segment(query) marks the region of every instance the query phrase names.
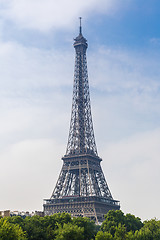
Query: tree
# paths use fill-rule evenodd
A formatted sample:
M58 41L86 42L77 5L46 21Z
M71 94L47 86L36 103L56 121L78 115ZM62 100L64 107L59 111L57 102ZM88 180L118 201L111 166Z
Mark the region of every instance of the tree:
M108 232L98 231L97 235L95 236L95 240L113 240L113 239L112 235Z
M144 226L138 231L135 232L135 239L138 240L159 240L160 238L160 221L155 219L150 219L152 220L146 221L144 222Z
M31 217L26 217L24 220L24 226L23 230L26 231L27 235L27 238L30 240L44 240L46 237L46 233L45 229L43 225L43 218L39 216L35 216Z
M56 213L58 214L54 214L50 216L46 216L42 218L43 226L43 227L45 230L46 238L44 239L48 240L53 239L55 236L55 230L58 229L59 226L62 226L62 228L64 224L70 223L72 222L71 215L67 213Z
M96 234L98 230L98 226L96 226L94 221L92 221L88 218L84 217L76 217L78 218L73 218L73 224L78 226L79 227L84 228L84 239L86 240L90 240L90 239L94 238L94 237Z
M89 240L93 239L98 240L160 240L160 221L156 219L152 219L148 221L141 222L140 218L135 217L134 215L128 214L125 215L122 211L118 210L119 211L109 211L105 217L105 219L101 227L101 231L97 231L100 229L100 226L95 225L95 223L88 218L84 217L71 218L70 214L65 213L42 217L39 216L27 217L24 219L19 216L0 218L0 240L65 240Z
M0 239L3 240L25 240L27 239L25 234L22 229L19 225L10 223L10 222L6 220L8 219L3 218L5 219L0 219Z
M24 219L20 216L11 216L13 217L8 217L6 218L8 222L19 225L23 230L24 226Z
M70 223L66 224L65 222L63 226L59 225L58 229L56 231L56 236L55 240L85 240L84 235L84 228L79 227L75 225L73 225Z
M127 229L127 232L131 231L135 232L137 230L141 229L143 227L143 223L142 223L140 218L138 217L133 216L135 215L130 214L126 214L125 219L125 225Z
M124 215L124 213L120 210L115 210L117 211L111 210L105 215L105 219L104 222L102 224L101 229L106 232L109 232L114 236L118 226L120 225L125 227L125 231L127 232L131 231L135 232L137 230L141 229L142 226L143 228L143 223L142 223L140 218L133 216L135 215L129 214Z
M115 229L114 239L118 240L122 240L126 239L126 234L127 234L125 225L121 225L121 223L119 223L117 227Z
M102 231L111 233L113 237L114 236L116 229L116 228L120 222L122 226L123 225L125 224L125 218L124 213L120 210L115 210L117 211L111 210L105 215L105 220L103 222L101 227Z

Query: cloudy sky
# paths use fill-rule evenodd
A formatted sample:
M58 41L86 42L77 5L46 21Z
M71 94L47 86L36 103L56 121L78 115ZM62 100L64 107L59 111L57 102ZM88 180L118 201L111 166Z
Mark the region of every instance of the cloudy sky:
M0 210L10 209L15 210L42 210L43 199L50 198L62 165L61 157L65 154L68 135L71 110L74 63L74 55L73 40L78 34L79 16L83 17L83 35L87 38L89 46L87 53L90 88L93 120L97 146L99 155L103 159L102 166L113 197L121 202L121 208L125 213L129 212L143 219L160 218L160 176L159 172L160 166L160 30L159 26L160 20L160 0L67 0L0 0L0 190L1 194L0 201Z

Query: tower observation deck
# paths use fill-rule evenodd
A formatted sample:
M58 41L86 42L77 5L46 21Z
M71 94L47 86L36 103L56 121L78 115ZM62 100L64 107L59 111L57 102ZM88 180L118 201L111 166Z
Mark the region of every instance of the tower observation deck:
M104 219L104 215L110 210L117 210L121 208L118 200L114 200L108 186L100 164L102 160L98 155L95 140L92 120L89 87L87 67L86 52L88 46L87 41L82 34L81 17L80 22L79 35L74 39L75 57L75 65L74 78L73 91L72 108L70 126L67 148L66 153L62 159L63 161L63 165L56 184L50 199L45 199L43 206L45 215L50 215L55 213L64 212L70 213L73 216L83 216L88 217L94 220L98 223L102 222Z

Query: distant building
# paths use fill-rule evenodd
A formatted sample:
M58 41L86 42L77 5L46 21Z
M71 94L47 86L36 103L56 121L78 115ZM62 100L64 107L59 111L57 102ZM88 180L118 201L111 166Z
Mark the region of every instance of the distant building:
M41 217L44 217L44 212L42 211L35 211L35 214L33 215L37 215Z
M19 211L15 210L17 211L3 210L5 211L0 211L0 217L5 217L12 216L10 217L15 216L21 216L22 218L29 217L27 216L31 217L35 215L37 215L41 217L45 216L44 215L44 212L40 211L31 212L31 213L28 211Z
M10 210L6 210L4 211L0 211L0 217L6 217L10 216Z

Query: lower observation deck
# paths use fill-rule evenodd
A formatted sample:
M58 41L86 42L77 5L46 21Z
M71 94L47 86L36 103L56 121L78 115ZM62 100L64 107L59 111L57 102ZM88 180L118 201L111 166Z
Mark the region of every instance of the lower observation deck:
M90 196L80 196L82 197L76 196L64 196L63 198L53 199L45 199L44 202L43 207L44 205L44 211L45 215L51 215L55 213L61 213L63 212L70 213L72 217L77 217L79 216L88 217L98 223L101 223L104 219L104 215L110 210L118 210L120 209L120 205L119 201L114 200L105 198L104 197Z

